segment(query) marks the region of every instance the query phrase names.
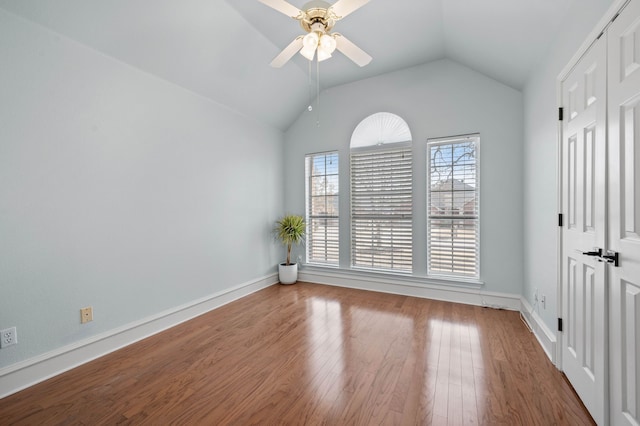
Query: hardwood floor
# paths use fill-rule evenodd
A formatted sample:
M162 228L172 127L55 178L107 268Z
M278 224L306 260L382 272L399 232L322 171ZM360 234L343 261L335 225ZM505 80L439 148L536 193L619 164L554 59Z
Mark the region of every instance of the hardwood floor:
M0 400L0 425L87 424L165 424L246 425L250 424L407 425L434 424L575 425L594 424L585 409L560 372L554 368L517 313L437 301L302 283L291 286L273 286L23 391Z

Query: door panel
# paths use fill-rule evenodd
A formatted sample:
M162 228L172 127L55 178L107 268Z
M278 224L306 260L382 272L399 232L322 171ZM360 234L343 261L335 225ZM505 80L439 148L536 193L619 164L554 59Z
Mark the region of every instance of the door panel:
M619 266L609 265L609 273L611 308L610 312L611 406L611 422L616 425L640 425L640 419L640 0L632 0L610 26L608 43L610 71L608 81L609 135L609 249L619 253Z
M595 420L603 425L608 417L607 404L607 362L606 339L607 317L607 295L605 279L606 266L597 257L583 254L596 248L604 248L606 241L606 96L606 34L592 46L563 83L563 99L567 117L563 122L562 144L563 172L563 211L567 216L567 226L563 228L562 272L563 310L566 325L562 345L562 365L565 373Z

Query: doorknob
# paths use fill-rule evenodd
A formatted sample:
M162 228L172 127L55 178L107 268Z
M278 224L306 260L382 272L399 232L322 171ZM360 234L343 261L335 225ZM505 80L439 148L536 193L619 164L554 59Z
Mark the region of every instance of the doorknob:
M619 253L611 250L607 250L606 255L602 255L600 256L602 260L608 263L613 263L615 267L619 267Z
M602 249L600 248L594 247L591 251L583 252L581 253L584 255L597 257L601 257L602 255Z

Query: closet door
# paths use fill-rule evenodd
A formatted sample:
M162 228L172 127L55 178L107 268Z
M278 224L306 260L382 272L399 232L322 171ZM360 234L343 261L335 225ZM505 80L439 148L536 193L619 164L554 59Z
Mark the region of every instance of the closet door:
M609 71L608 86L609 140L609 249L619 254L618 266L609 263L608 269L610 288L610 352L611 418L614 425L640 425L640 419L640 0L632 0L608 29Z
M599 261L599 251L606 244L606 71L606 35L602 35L587 52L562 84L562 92L564 116L562 138L562 180L564 224L562 231L563 248L562 253L562 310L563 314L562 363L563 370L594 419L599 424L605 424L608 418L607 379L607 293L605 285L606 265Z

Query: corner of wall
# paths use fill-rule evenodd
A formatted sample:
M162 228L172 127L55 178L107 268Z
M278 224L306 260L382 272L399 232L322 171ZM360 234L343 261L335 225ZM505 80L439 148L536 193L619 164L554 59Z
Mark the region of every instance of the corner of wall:
M521 299L521 306L520 311L523 318L538 341L546 354L553 364L557 366L556 355L556 343L557 345L556 335L550 330L542 319L533 309L524 296Z

